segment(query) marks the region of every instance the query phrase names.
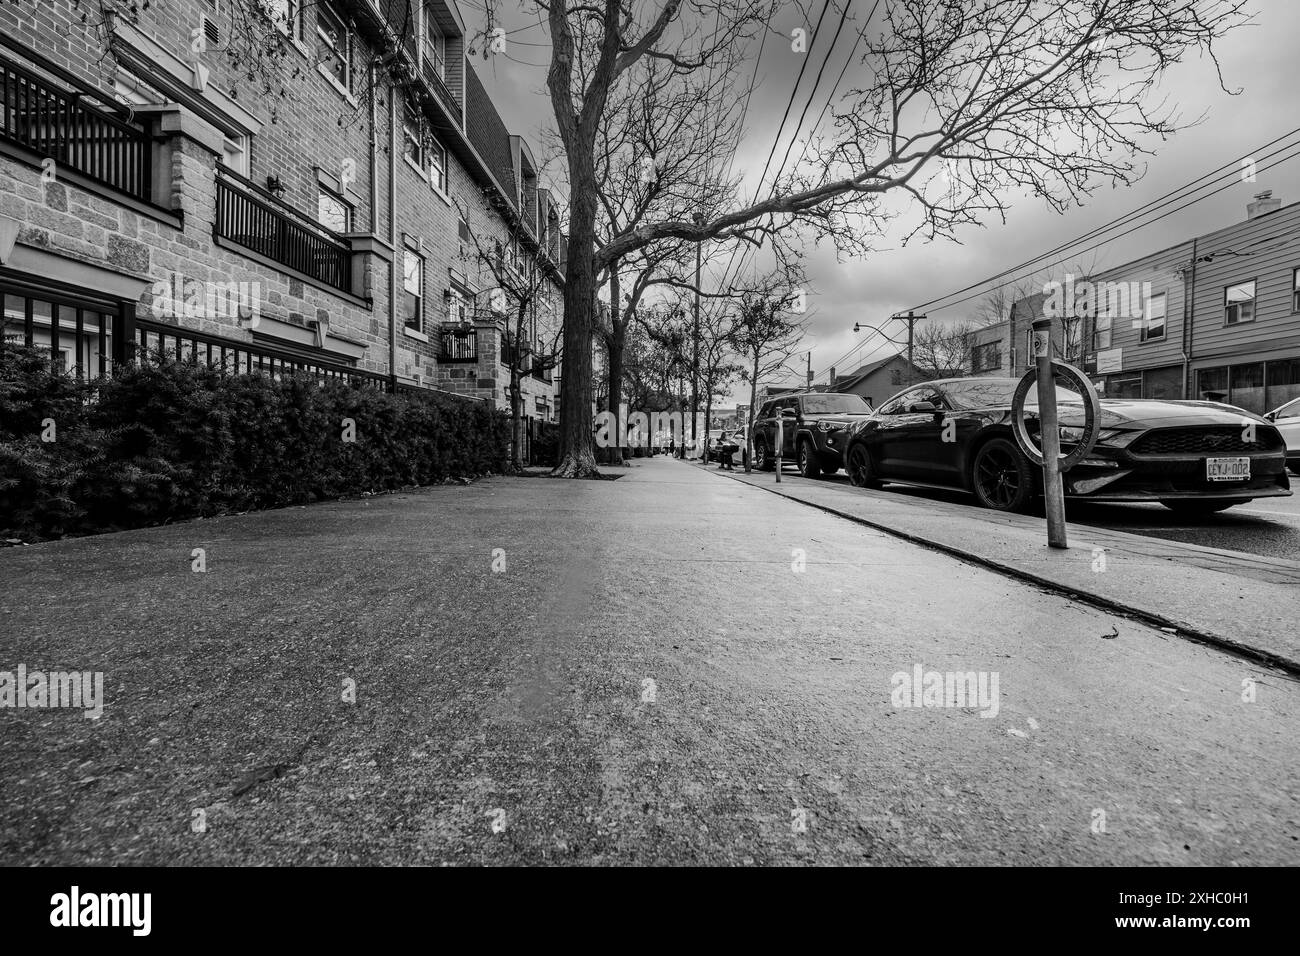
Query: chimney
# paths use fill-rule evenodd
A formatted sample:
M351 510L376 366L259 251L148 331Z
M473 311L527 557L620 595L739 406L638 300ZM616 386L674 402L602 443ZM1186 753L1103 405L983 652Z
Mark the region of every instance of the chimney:
M829 387L833 388L835 386L837 377L835 367L831 367L829 370Z
M1254 202L1248 203L1247 208L1248 219L1254 219L1277 210L1281 205L1281 200L1272 198L1272 190L1264 190L1254 195Z

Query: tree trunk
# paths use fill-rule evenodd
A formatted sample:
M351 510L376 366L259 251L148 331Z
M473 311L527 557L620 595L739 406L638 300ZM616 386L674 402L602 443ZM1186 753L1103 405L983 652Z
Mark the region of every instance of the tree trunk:
M745 444L746 452L744 456L744 467L747 474L751 473L753 457L752 433L755 411L757 388L757 382L759 359L756 351L754 360L751 378L751 399L748 412L748 420L745 435Z
M626 425L619 416L621 397L621 383L623 364L623 353L626 336L626 322L621 306L619 273L617 260L610 267L610 306L611 332L608 351L608 409L615 417L617 423L615 444L609 448L608 459L611 466L620 466L624 465L623 448L626 439Z
M565 271L561 405L560 411L559 462L551 476L574 478L593 477L599 474L595 458L592 413L592 346L596 285L594 256L595 248L596 189L592 151L589 144L578 143L569 152L570 180L570 228Z

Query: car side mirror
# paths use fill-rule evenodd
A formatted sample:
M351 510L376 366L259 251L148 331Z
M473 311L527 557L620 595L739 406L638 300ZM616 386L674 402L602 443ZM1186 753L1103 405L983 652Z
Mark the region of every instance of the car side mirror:
M798 414L796 410L789 408L782 409L780 414L783 419L797 419Z
M914 413L936 413L939 411L933 403L929 401L922 401L913 403L909 407L909 412Z
M1264 419L1271 422L1275 422L1277 419L1277 415L1275 411L1269 412L1264 415Z

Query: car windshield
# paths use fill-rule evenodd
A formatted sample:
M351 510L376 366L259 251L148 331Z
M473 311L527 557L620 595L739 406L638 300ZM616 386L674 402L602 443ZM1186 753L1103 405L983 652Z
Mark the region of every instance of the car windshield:
M966 381L945 383L941 386L951 406L958 410L1010 406L1018 381L1014 379L988 379L979 381ZM1082 401L1080 393L1058 386L1056 390L1058 403L1076 404ZM1031 389L1026 398L1026 406L1036 406L1038 401L1036 389Z
M870 406L859 396L851 394L835 395L807 396L803 400L803 408L804 414L816 415L821 414L868 414L871 410Z

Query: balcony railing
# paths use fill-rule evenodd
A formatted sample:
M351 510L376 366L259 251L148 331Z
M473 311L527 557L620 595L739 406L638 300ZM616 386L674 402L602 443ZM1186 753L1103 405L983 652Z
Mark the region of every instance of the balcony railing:
M105 109L85 102L87 96L102 98L91 87L64 89L5 56L0 56L0 136L70 169L98 183L145 202L152 202L152 147L148 132ZM51 64L50 70L63 73Z
M438 360L442 362L477 362L478 357L477 346L477 333L474 328L464 330L456 329L442 329L440 354Z
M346 292L351 292L351 245L348 240L327 229L245 177L220 166L217 184L217 214L214 230L215 234L307 277Z
M455 97L442 78L444 68L441 58L431 53L427 47L423 59L423 74L427 84L448 114L452 118L459 124L460 112L460 106Z

